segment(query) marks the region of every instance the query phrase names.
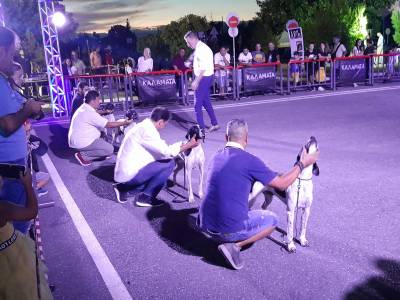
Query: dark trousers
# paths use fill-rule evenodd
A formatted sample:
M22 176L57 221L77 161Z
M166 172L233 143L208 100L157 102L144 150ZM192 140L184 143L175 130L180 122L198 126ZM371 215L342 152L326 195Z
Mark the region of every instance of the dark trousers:
M204 129L206 127L204 121L202 109L204 107L208 114L211 120L211 123L213 126L218 124L213 108L211 104L210 95L210 89L213 82L213 76L204 76L201 80L197 89L195 93L195 108L196 118L200 128Z
M169 176L171 175L174 169L175 165L175 161L171 159L172 160L163 160L155 161L142 168L136 176L128 182L119 184L118 187L121 191L129 192L130 191L138 191L143 193L154 198L156 197L165 185Z

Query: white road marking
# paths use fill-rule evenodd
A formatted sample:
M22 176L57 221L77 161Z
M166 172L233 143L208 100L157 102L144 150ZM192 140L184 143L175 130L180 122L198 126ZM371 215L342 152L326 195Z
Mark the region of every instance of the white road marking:
M44 154L42 159L62 200L63 201L74 224L82 240L94 262L106 285L113 299L132 299L132 298L125 286L116 270L100 244L70 193L66 187L48 154Z
M232 108L258 105L285 102L291 102L296 101L317 99L336 96L369 93L394 90L399 90L400 86L392 86L390 87L367 88L358 90L352 90L336 92L327 92L318 94L314 94L298 96L291 96L276 98L257 100L251 101L230 103L217 105L214 104L213 107L216 110ZM61 119L48 122L41 123L35 124L35 128L36 127L46 126L54 124L67 124L71 121L68 119ZM195 109L191 106L186 108L176 109L169 110L173 113L187 112L191 112ZM144 113L139 113L139 117L149 117L152 112L146 112Z

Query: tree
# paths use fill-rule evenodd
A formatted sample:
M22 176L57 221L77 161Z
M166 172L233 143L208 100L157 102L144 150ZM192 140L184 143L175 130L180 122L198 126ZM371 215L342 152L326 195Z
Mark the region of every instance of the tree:
M126 26L118 25L112 26L108 33L107 38L104 40L107 44L112 46L113 50L114 58L118 61L122 60L122 59L130 56L134 56L136 53L136 47L137 39L135 33L131 31L130 26L128 20Z
M393 37L394 40L397 45L400 45L400 11L393 11L392 14L391 19L393 27L395 31Z

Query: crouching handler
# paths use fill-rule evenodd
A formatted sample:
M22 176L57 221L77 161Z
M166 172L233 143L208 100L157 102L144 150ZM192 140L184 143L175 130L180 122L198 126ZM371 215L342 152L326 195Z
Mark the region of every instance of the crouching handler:
M175 162L173 158L182 152L200 145L194 138L185 144L178 142L169 146L160 136L159 131L167 125L171 115L167 108L157 107L153 109L150 117L139 123L129 130L123 141L117 156L116 166L114 173L114 179L117 183L113 186L119 203L124 203L128 200L129 192L141 192L135 196L135 205L142 207L158 206L165 203L156 198L159 193L165 185L175 166Z
M266 210L249 210L249 195L253 186L257 182L283 191L296 180L302 168L308 166L316 161L318 154L303 154L301 162L284 175L279 175L268 168L260 159L244 150L247 145L248 127L244 120L234 119L228 123L226 136L227 142L226 146L216 154L210 163L206 194L200 208L199 219L199 227L205 234L220 243L218 249L234 269L241 269L244 265L240 255L241 248L264 238L271 234L277 225L277 219L274 213Z

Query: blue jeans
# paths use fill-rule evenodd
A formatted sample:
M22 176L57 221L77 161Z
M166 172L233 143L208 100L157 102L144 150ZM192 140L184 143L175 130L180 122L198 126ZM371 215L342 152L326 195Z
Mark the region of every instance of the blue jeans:
M202 228L201 229L204 233L211 237L215 241L224 243L233 242L238 242L246 240L264 230L273 227L277 227L277 218L275 214L269 211L265 210L252 210L248 212L248 219L243 222L244 228L243 230L233 233L222 233L214 232L210 230Z
M204 122L202 108L205 108L211 120L211 123L213 126L218 124L213 108L211 104L210 95L210 89L213 82L213 76L204 76L201 80L197 89L195 93L196 98L195 101L195 106L196 118L199 125L202 130L206 127Z
M128 182L118 184L118 189L121 191L127 192L135 190L143 193L154 198L156 197L165 185L169 176L171 175L174 169L175 165L175 160L158 160L160 161L155 161L142 168L136 176Z
M3 185L0 191L0 201L6 201L16 205L24 207L26 204L26 194L24 186L20 180L14 179L3 178ZM31 225L31 221L14 221L13 224L15 229L25 234L27 233ZM26 166L26 159L19 159L19 160L7 162L5 163L24 165Z

